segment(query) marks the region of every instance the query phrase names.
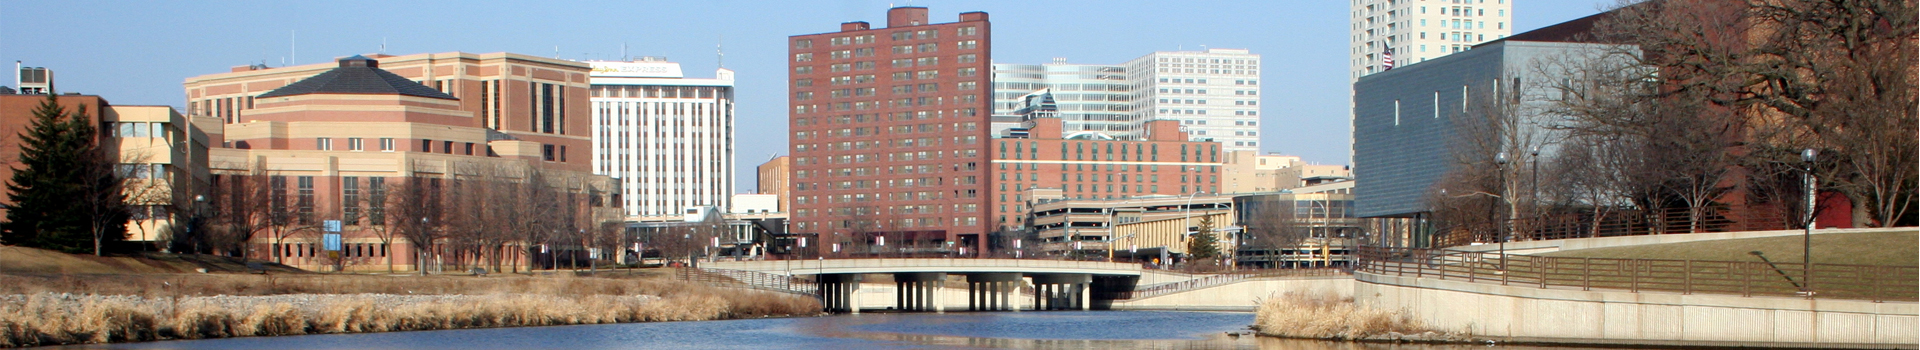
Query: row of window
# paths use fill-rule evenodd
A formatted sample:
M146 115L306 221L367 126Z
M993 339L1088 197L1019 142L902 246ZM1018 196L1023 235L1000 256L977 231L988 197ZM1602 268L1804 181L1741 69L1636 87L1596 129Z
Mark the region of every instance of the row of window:
M897 31L890 34L890 39L895 41L937 39L940 33L938 29L928 29L912 31ZM858 45L878 43L874 34L847 36L829 38L829 46ZM974 26L965 26L955 29L954 34L958 36L971 36L978 35L978 28ZM793 48L798 49L808 49L813 47L813 39L799 39L794 41Z

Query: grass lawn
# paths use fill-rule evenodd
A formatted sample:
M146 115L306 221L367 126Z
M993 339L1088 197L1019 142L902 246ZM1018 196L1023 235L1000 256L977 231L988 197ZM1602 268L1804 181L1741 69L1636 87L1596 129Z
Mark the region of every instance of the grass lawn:
M1759 251L1774 262L1803 262L1803 236L1788 236L1689 242L1562 251L1537 255L1555 257L1571 257L1716 261L1760 261L1748 252ZM1812 249L1815 263L1836 264L1911 266L1920 265L1920 232L1912 228L1902 228L1889 231L1819 234L1812 235Z

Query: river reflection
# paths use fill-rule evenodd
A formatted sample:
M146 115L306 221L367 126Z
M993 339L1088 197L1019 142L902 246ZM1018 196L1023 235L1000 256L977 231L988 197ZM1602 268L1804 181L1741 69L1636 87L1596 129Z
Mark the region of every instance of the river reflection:
M1243 330L1254 320L1251 313L1124 311L1092 311L1084 312L1056 312L841 315L829 317L485 329L222 339L61 347L57 349L567 349L1105 349L1281 349L1336 350L1433 349L1461 350L1483 346L1458 345L1440 346L1348 343L1233 336L1227 332Z

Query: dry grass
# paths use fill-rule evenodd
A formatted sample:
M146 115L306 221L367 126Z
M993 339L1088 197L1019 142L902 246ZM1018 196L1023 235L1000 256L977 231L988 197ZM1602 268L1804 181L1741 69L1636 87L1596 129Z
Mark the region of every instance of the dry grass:
M1261 335L1296 338L1355 340L1384 335L1393 332L1412 334L1428 331L1419 321L1404 313L1396 310L1385 310L1356 306L1351 299L1322 294L1289 293L1263 301L1256 312L1255 329Z
M1759 251L1776 263L1798 263L1803 261L1804 238L1798 235L1774 237L1716 240L1560 251L1538 255L1553 257L1636 259L1654 259L1757 262L1762 261L1748 252ZM1920 231L1908 227L1865 232L1825 233L1811 236L1814 263L1895 266L1914 266L1920 263L1920 250L1910 249L1920 243ZM1903 249L1887 249L1890 247L1903 247Z
M0 346L20 346L231 337L636 322L703 320L816 314L820 307L812 298L769 292L715 288L657 277L618 278L501 276L493 277L295 275L283 276L185 274L181 275L0 276L0 295L13 295L0 304ZM286 303L233 303L249 299L214 295L262 296L287 294L311 298L303 306ZM393 303L409 296L444 296L433 300Z

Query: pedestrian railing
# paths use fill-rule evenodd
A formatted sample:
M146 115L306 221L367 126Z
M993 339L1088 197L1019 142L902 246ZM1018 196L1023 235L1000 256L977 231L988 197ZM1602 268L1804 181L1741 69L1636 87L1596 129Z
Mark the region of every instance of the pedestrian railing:
M1590 258L1576 257L1552 257L1428 249L1362 247L1355 252L1360 256L1354 272L1362 273L1509 285L1584 290L1613 290L1631 292L1667 292L1685 294L1717 294L1751 296L1780 296L1831 299L1856 299L1876 301L1920 301L1920 269L1912 266L1893 266L1822 264L1803 265L1799 263Z
M680 280L724 287L754 289L804 295L814 295L818 289L817 285L795 279L791 276L752 271L721 269L697 268L676 268L675 275Z
M1317 269L1266 269L1237 271L1232 273L1214 274L1182 281L1143 286L1131 291L1121 291L1101 299L1125 300L1147 298L1219 286L1252 279L1294 277L1335 276L1345 276L1350 274L1347 270L1335 268L1319 268Z

